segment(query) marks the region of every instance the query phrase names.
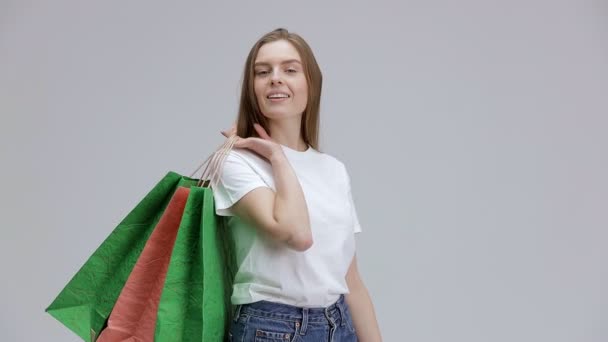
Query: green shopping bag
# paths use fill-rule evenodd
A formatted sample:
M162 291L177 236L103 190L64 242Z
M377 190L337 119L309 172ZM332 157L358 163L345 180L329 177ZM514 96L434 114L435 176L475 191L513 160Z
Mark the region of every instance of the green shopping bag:
M183 211L179 225L171 226L170 220L163 227L159 224L153 233L134 269L110 316L107 328L100 333L99 341L112 342L129 340L146 341L223 341L232 315L230 300L233 279L236 269L231 237L224 229L222 218L216 216L212 191L208 188L202 188L195 185L197 180L181 177L185 183L176 192L176 200L170 204L177 208L180 202ZM163 269L164 260L169 260L168 266ZM166 249L172 251L169 256L165 253Z
M100 332L97 342L148 341L153 341L155 332L158 307L173 248L184 212L190 189L185 187L178 187L154 230L147 241L122 290L107 321L107 326Z
M208 183L215 184L224 159L236 140L233 136L198 169L211 159L200 179L182 176L174 172L169 172L112 232L81 268L45 311L49 313L84 340L93 342L105 326L118 297L144 246L176 189L181 186L190 190L171 257L159 305L154 341L222 341L229 326L232 313L230 299L236 266L233 242L224 227L224 220L216 215L212 190ZM209 165L213 174L207 183L205 175Z
M177 173L169 172L140 202L118 225L89 258L45 311L61 322L85 341L94 341L103 327L116 301L146 242L160 218L177 187L189 182Z
M190 191L173 251L163 290L157 315L155 341L223 341L228 330L233 309L230 300L234 276L236 272L236 261L233 241L224 226L224 219L215 215L213 196L211 188L192 186Z

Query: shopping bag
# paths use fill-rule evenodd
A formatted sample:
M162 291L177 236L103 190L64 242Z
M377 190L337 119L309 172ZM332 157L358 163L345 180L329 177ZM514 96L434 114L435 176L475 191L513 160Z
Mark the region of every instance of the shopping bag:
M236 140L234 136L229 139L196 170L207 164L200 179L183 176L175 172L169 172L112 232L81 268L45 311L50 314L86 341L95 341L101 330L109 326L108 318L113 309L120 310L117 300L145 245L168 205L169 201L179 187L190 189L173 248L157 312L154 341L222 341L229 326L233 308L230 303L232 283L236 269L233 241L224 228L224 219L215 215L212 189L217 184L224 160ZM145 311L148 318L154 310L156 298L149 295L137 299L152 302Z
M98 342L118 342L127 340L136 341L153 341L154 337L157 311L160 298L171 255L190 189L180 186L176 191L157 225L150 236L127 281L119 296L115 305L109 317L107 327L99 334Z
M233 239L224 226L224 219L215 215L213 193L209 187L191 187L189 196L173 251L158 311L156 327L155 341L198 341L223 341L229 328L233 308L230 301L234 276L236 272L236 262Z
M143 341L223 341L229 327L232 308L230 301L233 278L236 271L236 262L231 237L224 229L224 220L214 214L213 195L211 189L193 186L197 180L183 177L193 185L189 190L181 186L176 192L173 198L189 194L178 230L173 226L162 226L160 222L148 241L129 278L109 318L107 328L102 331L97 342ZM164 263L169 260L163 252L173 249L167 271ZM164 288L159 302L161 285Z
M190 191L174 247L159 306L156 325L155 341L198 341L224 341L229 327L234 308L231 304L230 298L232 293L233 282L237 269L234 241L225 226L225 219L215 214L213 190L217 186L224 162L238 137L234 135L226 140L222 146L195 170L188 180L191 186ZM205 164L206 166L198 180L192 178Z
M174 172L168 172L118 225L89 258L58 295L45 311L62 323L85 341L95 341L96 337L104 326L113 307L146 242L163 213L176 189L182 184L189 183L182 176Z

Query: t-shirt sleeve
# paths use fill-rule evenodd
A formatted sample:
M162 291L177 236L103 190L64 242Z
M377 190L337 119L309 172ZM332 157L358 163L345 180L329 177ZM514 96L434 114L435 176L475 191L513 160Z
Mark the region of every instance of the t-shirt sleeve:
M255 170L244 158L231 150L229 154L226 158L216 187L213 192L216 214L222 216L235 216L232 210L232 206L245 195L251 191L259 187L269 187L259 174Z
M353 223L353 227L354 233L359 233L362 231L355 205L352 193L351 186L351 182L350 177L346 168L344 168L346 175L348 191L348 198L350 206L350 212L352 217Z

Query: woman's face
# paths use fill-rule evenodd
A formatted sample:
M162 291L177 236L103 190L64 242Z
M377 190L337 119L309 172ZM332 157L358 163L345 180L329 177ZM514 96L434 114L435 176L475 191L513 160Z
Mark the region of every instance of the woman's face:
M301 115L306 108L308 92L307 83L299 53L287 40L279 40L262 45L258 51L254 64L254 89L261 112L269 119L281 119Z

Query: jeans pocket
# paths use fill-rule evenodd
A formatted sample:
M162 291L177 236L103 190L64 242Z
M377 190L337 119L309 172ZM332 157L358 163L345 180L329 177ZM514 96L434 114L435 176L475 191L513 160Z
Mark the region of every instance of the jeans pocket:
M260 329L256 329L255 338L255 342L287 342L292 340L293 334L291 333L275 331L266 330Z
M296 323L288 321L281 320L264 317L250 317L248 329L252 329L254 333L254 342L289 342L294 340L298 331Z

